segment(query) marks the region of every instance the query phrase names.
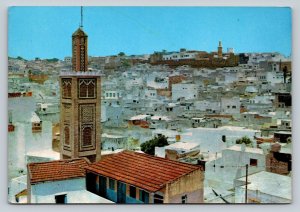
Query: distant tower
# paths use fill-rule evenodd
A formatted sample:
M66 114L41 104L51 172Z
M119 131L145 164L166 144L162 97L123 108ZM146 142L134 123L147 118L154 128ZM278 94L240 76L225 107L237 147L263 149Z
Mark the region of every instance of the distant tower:
M81 10L81 25L72 35L72 72L62 72L60 76L60 131L61 153L61 159L85 157L89 159L92 162L100 160L101 154L101 128L100 124L101 106L101 81L100 74L88 71L88 56L87 52L88 36L83 30L82 21L82 7Z
M221 58L222 58L222 45L221 41L219 41L218 52L218 57Z

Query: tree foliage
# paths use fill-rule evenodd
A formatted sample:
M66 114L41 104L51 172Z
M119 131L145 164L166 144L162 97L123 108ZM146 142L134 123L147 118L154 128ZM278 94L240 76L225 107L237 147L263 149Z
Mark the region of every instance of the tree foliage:
M163 135L160 135L156 136L152 139L148 141L144 142L146 143L141 144L141 150L146 153L152 155L156 154L155 153L155 147L162 147L168 145L167 139L168 138Z
M15 59L26 61L23 57L19 56Z
M57 58L52 58L50 59L46 59L48 63L49 62L58 62L60 60Z
M236 144L243 144L244 143L246 145L250 145L252 143L250 138L249 138L246 136L243 137L236 140Z
M128 139L127 142L128 147L127 148L132 150L137 149L139 149L137 148L141 145L140 144L139 140L131 137L131 138Z

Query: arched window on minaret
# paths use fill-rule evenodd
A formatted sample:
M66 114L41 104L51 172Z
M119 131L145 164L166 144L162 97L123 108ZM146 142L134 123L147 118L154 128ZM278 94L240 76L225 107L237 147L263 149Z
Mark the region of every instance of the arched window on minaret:
M92 145L92 127L88 126L87 126L83 128L82 133L82 141L83 146L88 146Z
M70 98L71 96L71 79L62 79L62 83L63 91L62 89L63 93L62 94L63 98Z
M79 82L79 97L82 98L94 98L96 97L95 84L95 80L93 79L80 79Z
M64 131L64 142L66 145L70 145L70 130L68 126L65 126Z

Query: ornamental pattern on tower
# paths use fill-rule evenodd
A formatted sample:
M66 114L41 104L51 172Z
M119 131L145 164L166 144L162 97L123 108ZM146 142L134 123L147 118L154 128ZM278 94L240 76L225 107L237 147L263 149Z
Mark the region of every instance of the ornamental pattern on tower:
M79 128L80 130L79 135L80 133L80 150L91 150L95 149L95 132L96 134L95 127L95 116L94 118L95 112L95 104L80 104L79 106L80 120L81 120Z
M79 79L79 84L78 82L79 88L79 98L95 98L96 96L96 79Z
M67 78L63 78L65 79L62 79L62 97L65 98L71 98L72 88L71 90L72 83L72 79Z

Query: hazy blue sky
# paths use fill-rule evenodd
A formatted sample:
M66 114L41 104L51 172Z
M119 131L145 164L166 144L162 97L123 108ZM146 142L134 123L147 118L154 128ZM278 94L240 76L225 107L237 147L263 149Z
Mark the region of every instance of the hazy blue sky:
M262 8L220 7L84 7L84 31L89 35L89 56L104 56L117 54L122 51L128 55L150 53L164 49L171 51L176 51L182 48L197 50L213 51L217 49L218 41L221 40L225 51L228 47L233 47L236 52L280 52L288 56L291 54L291 10L287 8L266 7ZM8 36L8 55L13 57L21 56L30 60L36 57L45 58L63 58L71 55L71 35L78 28L80 21L80 7L11 7L9 11Z

